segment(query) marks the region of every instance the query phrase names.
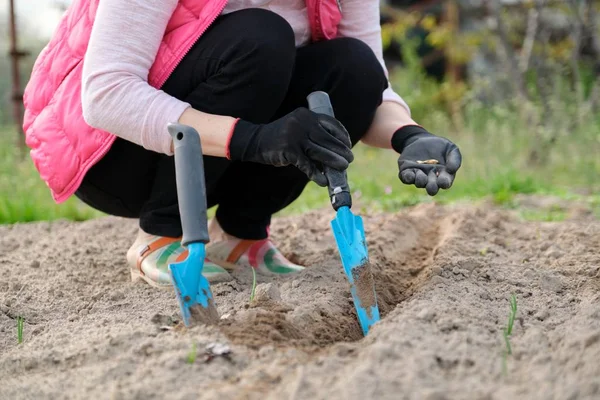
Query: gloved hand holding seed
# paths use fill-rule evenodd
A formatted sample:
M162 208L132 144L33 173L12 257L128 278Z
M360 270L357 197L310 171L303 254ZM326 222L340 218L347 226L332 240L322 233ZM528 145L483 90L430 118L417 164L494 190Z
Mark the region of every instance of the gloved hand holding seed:
M440 189L449 189L452 185L456 174L462 163L462 156L458 147L448 139L431 134L420 126L410 125L401 128L394 133L392 140L392 146L395 151L401 154L398 160L399 177L402 182L409 185L413 184L418 188L425 188L428 194L432 196L436 195Z

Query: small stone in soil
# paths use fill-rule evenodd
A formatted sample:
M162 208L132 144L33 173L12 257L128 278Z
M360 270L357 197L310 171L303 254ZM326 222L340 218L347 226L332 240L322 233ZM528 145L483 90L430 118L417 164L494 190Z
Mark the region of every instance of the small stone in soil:
M431 270L434 275L441 275L442 271L442 269L441 267L436 265L437 266L433 266Z
M597 332L587 337L584 341L584 347L587 348L600 341L600 332Z
M550 314L548 310L549 309L541 309L536 315L536 319L543 321L549 318Z
M435 276L434 276L430 279L431 283L436 284L444 284L446 283L445 279L438 275L437 275Z
M557 277L552 275L546 275L541 278L541 284L542 288L556 293L560 293L564 289L564 285L560 278Z
M253 301L258 303L259 302L280 301L281 299L280 292L276 284L271 283L262 283L256 286L255 295Z
M228 345L219 343L211 343L206 346L206 351L215 356L219 356L228 354L232 351Z
M432 321L436 314L435 311L430 310L430 309L425 308L421 310L417 315L418 318L428 322Z

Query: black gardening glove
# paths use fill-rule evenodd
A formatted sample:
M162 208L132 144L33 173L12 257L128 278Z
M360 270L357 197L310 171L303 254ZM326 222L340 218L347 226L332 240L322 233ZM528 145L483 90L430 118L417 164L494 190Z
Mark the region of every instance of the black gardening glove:
M313 113L306 108L299 108L279 119L267 124L253 124L244 120L239 120L234 128L229 147L229 156L230 160L253 162L277 166L283 166L294 165L320 186L327 186L327 178L322 172L324 165L339 170L345 170L353 160L349 136L342 124L334 118L326 115Z
M449 189L452 185L457 171L460 167L462 162L462 156L457 146L446 138L435 136L419 126L412 125L401 128L393 134L392 145L394 150L401 154L398 160L399 172L399 179L406 184L413 184L419 188L426 188L427 193L432 196L436 195L440 188Z

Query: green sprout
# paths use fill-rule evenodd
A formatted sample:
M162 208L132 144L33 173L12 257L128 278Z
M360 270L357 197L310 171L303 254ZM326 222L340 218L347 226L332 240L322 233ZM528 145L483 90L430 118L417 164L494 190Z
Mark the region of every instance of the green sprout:
M252 269L253 278L252 291L251 289L250 302L254 301L253 300L255 295L256 283L256 273L254 268L250 268Z
M510 341L510 335L511 337L517 310L517 305L516 296L512 293L510 301L510 309L508 323L506 328L504 329L503 334L506 347L506 351L503 358L503 369L506 374L506 365L507 357L512 354L512 347Z
M20 316L18 317L17 318L17 336L18 344L21 344L23 341L23 335L24 319Z
M506 329L505 330L505 337L509 337L512 333L513 328L517 310L517 304L516 297L513 293L511 296L510 303L510 310L508 324ZM508 347L508 354L511 354L510 348L510 344Z
M195 362L197 354L197 347L195 341L192 345L192 348L188 354L187 358L187 362L188 364L192 364Z

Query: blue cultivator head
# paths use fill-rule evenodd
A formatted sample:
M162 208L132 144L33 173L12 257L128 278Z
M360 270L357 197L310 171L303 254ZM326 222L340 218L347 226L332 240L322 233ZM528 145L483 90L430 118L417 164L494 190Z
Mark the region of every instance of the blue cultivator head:
M174 286L185 326L189 326L197 320L214 322L219 317L213 312L214 304L209 282L202 274L205 256L205 243L192 243L187 246L188 252L187 258L181 262L169 265L169 270Z
M351 292L360 325L365 336L368 332L371 326L380 319L375 289L369 261L362 218L354 215L348 207L339 207L336 217L331 224L345 273L351 285Z

